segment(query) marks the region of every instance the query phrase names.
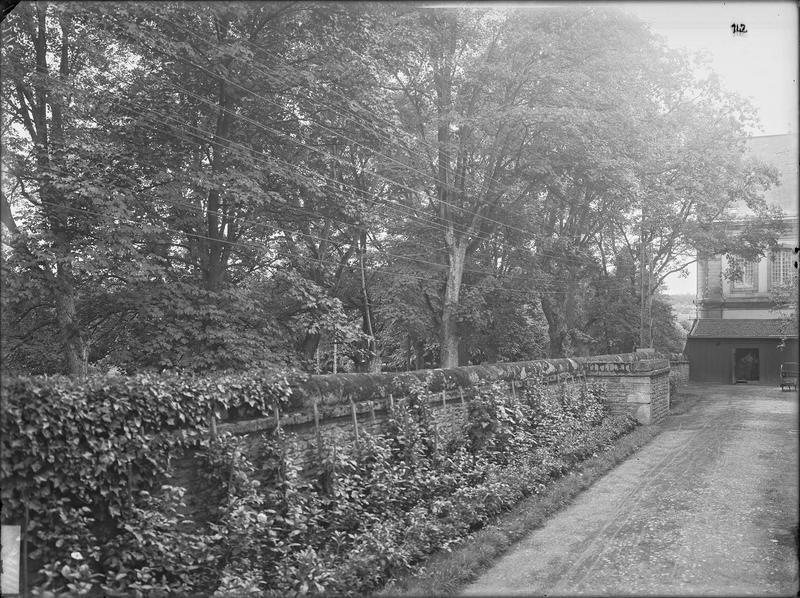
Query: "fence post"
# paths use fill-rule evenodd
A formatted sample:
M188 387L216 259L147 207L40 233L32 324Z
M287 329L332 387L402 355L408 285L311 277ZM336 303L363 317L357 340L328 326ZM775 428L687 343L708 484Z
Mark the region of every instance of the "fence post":
M322 448L321 433L319 423L318 398L314 396L313 405L313 410L315 433L315 438L317 446L318 457L321 462L322 460Z
M511 386L512 396L515 402L516 402L517 398L516 394L515 383L513 379L511 381Z
M275 423L276 430L280 432L281 429L280 418L279 408L277 404L273 404L273 408Z
M389 393L389 397L390 409L393 410L394 410L395 405L394 403L393 394L391 393Z
M355 442L358 446L359 442L359 435L357 415L356 405L355 404L351 397L349 397L351 408L351 412L353 421L355 437Z
M337 448L335 436L332 439L333 446L332 449L331 477L331 494L332 496L335 489L336 483L336 472L337 452Z

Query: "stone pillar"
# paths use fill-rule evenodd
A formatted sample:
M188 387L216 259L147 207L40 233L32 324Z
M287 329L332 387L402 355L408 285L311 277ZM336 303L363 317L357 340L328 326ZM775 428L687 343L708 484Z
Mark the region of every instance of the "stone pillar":
M687 357L681 353L672 353L669 355L670 367L670 380L673 381L673 388L678 388L689 382L689 371L690 365Z
M592 361L586 364L587 376L604 382L607 392L607 397L612 413L628 413L643 424L655 424L669 413L670 390L669 380L670 370L669 359L648 356L643 359L632 358L624 361Z

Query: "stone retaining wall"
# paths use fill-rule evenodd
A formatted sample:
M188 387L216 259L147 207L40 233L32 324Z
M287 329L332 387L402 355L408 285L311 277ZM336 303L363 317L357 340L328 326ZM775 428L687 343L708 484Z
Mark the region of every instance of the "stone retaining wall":
M604 379L607 392L607 398L613 413L627 413L636 418L640 423L649 424L656 423L669 412L670 392L669 378L670 370L669 360L654 354L630 363L608 363L600 362L588 364L588 377Z
M261 432L272 431L278 423L293 439L289 450L304 464L315 458L313 448L319 435L327 446L349 444L364 430L374 433L382 431L391 402L404 400L413 386L422 386L436 396L431 405L433 416L443 435L457 433L465 419L469 401L483 388L498 382L505 384L510 393L534 381L552 386L560 382L571 384L581 383L585 380L601 380L606 386L612 411L617 413L628 412L643 424L654 423L668 413L670 362L664 356L649 353L606 355L566 359L543 360L396 373L316 375L294 386L288 410L273 417L219 424L218 430L246 436L251 453L257 452Z
M320 441L327 447L347 451L364 432L377 433L384 431L391 403L406 400L412 387L420 386L432 393L431 410L442 443L460 432L466 420L469 403L480 390L495 383L503 383L511 394L517 392L529 384L545 384L555 392L560 382L569 385L582 384L586 381L599 381L605 386L612 413L630 413L642 424L656 423L668 413L670 397L670 358L650 350L633 354L604 355L567 359L543 360L396 373L316 375L292 386L292 396L287 409L271 417L217 424L217 430L230 432L244 440L245 450L258 470L264 440L279 424L286 433L285 451L303 469L318 463L322 456L317 452ZM176 482L187 488L189 510L203 511L208 491L202 480L196 478L192 455L185 455L176 462Z
M670 380L675 388L685 385L689 382L689 362L687 357L681 353L669 353L670 367Z

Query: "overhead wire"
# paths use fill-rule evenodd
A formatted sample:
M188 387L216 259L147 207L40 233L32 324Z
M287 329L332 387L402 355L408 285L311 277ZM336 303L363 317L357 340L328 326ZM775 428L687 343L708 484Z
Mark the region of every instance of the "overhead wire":
M340 106L350 114L345 114L338 108L319 100L304 96L306 100L338 115L362 125L366 124L373 132L379 131L370 125L366 120L360 121L360 116L350 106L354 105L362 108L364 112L388 125L402 136L407 136L413 138L415 142L433 151L438 151L437 147L431 144L423 137L421 138L404 130L391 120L368 108L359 104L358 100L346 96L331 86L326 88L326 94L332 94L341 98L346 102ZM297 87L301 84L293 83L287 78L264 70L258 66L267 66L251 58L246 64L272 80ZM250 47L269 55L285 63L285 59L278 56L273 52L244 37L243 41ZM287 63L282 66L299 73L299 80L307 80L310 73L302 71ZM209 41L187 27L179 27L184 31L210 45ZM422 172L406 165L404 166L409 169L437 182L440 182L437 176ZM505 212L513 216L519 216L521 220L527 217L516 211L505 208ZM366 61L365 57L349 45L346 50L351 53ZM448 163L444 168L448 175L456 176L454 171ZM389 146L394 145L393 136L380 132L384 134ZM175 19L160 18L166 22L173 25L177 24ZM484 218L474 212L460 208L465 213ZM497 179L489 177L488 183L501 183ZM525 231L516 227L517 231L533 234L533 231ZM553 257L563 258L563 254L553 254ZM513 230L515 226L505 225ZM351 140L354 143L359 143Z
M222 141L228 141L231 143L237 143L230 140L226 140L223 138L218 137L220 136L215 136L212 132L208 131L202 131L207 134L212 142L215 138ZM278 227L272 226L272 228L279 230L283 230L283 232L290 232L294 234L298 234L302 235L306 234L298 231L288 231L285 229L279 229ZM482 271L474 271L475 273L479 273L483 275L494 276L495 274L490 272ZM431 265L442 266L442 264L435 263L431 262L427 262L420 260L416 260L422 263L426 263ZM245 152L252 153L253 151L252 149L245 146ZM211 240L223 242L225 241L221 240L222 239L207 237ZM397 182L390 179L386 179L386 181L392 184L397 184ZM398 257L401 259L405 259L405 256L391 256L391 254L387 257ZM154 111L150 111L162 117L162 119L165 115L158 113ZM319 176L319 173L311 171L315 176ZM244 116L236 113L237 118ZM184 234L190 234L185 231L180 231ZM493 243L495 241L491 239L486 239ZM270 157L271 161L276 159L274 157ZM196 209L200 206L190 206ZM336 180L337 184L341 184L341 182ZM218 76L213 73L210 73L214 76ZM557 256L562 258L567 256ZM203 69L208 73L207 69ZM216 108L218 109L221 107L217 106ZM355 166L351 162L350 165ZM281 134L279 131L276 133ZM367 193L362 190L361 192ZM202 130L199 127L198 130ZM517 229L521 231L523 229ZM206 140L201 137L204 141ZM198 68L203 68L202 66ZM188 126L184 124L183 126ZM246 223L248 221L243 221ZM237 243L240 245L242 243ZM252 121L255 122L257 121ZM269 226L271 225L266 225Z
M286 233L296 234L309 239L315 239L321 241L330 240L315 235L297 230L287 229L276 225L253 221L242 218L236 218L238 223L250 224L258 227L267 228ZM381 251L384 255L390 258L399 259L445 268L446 264L412 258L408 256ZM200 211L217 216L226 216L220 211L208 210L196 205L172 201L170 205L183 207ZM349 223L331 218L325 215L305 210L297 209L301 212L320 218L331 220L353 228L364 228L356 223ZM157 125L140 124L155 132L162 132L162 128ZM496 275L492 273L467 268L463 271L485 275ZM414 245L420 245L436 251L441 251L442 248L438 248L416 241ZM149 110L148 111L164 119L170 119L172 116ZM192 125L181 124L189 128L197 128ZM293 210L295 206L286 206ZM159 124L165 124L161 120ZM209 237L212 241L214 238Z
M187 58L178 54L168 53L171 57L184 61L216 78L221 80L256 97L280 108L285 110L285 107L248 88L206 68ZM504 223L461 207L439 198L438 202L461 212L472 215L478 218L519 232L525 235L533 235L533 231L521 229L508 223ZM379 152L347 137L337 133L317 122L318 126L371 151L376 155L398 163L405 168L435 182L439 182L437 178L433 177L429 174L410 167L406 164ZM317 148L308 145L283 132L264 125L259 125L264 129L287 138L291 141L342 163L358 168L359 166ZM414 194L419 193L419 190L411 188L394 180L373 172L373 175L389 183L407 190ZM163 21L175 25L193 35L198 36L194 32L180 25L173 20L158 15ZM275 79L276 76L261 70L264 75ZM249 60L248 65L253 66L255 61ZM156 50L168 54L162 48ZM563 259L564 255L552 255ZM205 42L210 44L207 39L201 38ZM336 111L329 106L325 105L329 109ZM486 241L490 238L481 238Z
M163 226L164 230L168 230L196 238L202 238L217 242L239 246L245 246L263 248L267 247L263 245L241 242L233 242L217 237L211 237L183 230L178 231ZM268 228L290 234L296 234L308 238L313 238L319 240L328 240L311 234L300 231L287 229L271 224L251 221L240 218L236 220L240 223L249 224L265 228ZM446 264L417 259L405 255L393 254L380 250L384 257L391 259L399 259L433 266L441 268L446 268ZM138 106L126 99L125 102L140 115L144 112L148 112L164 119L172 119L177 120L173 116L161 113L154 110L145 108L143 112L142 107ZM558 293L559 286L554 285L553 281L546 282L540 279L539 280L533 279L539 285L537 288L544 288L553 293ZM180 204L173 202L172 205L179 205L191 209L201 211L205 214L212 213L216 215L223 215L217 211L206 210L200 206L184 203ZM498 273L468 268L464 268L464 272L478 274L484 276L498 277ZM161 126L164 121L160 121L157 125L148 125L145 123L139 123L154 132L163 132ZM210 137L214 135L210 132L184 123L180 123L183 128L194 128L204 133ZM500 276L505 280L513 280L518 278L512 275L502 274ZM321 214L304 210L300 210L306 213L317 217L328 218ZM201 136L190 132L189 134L206 141L206 137ZM242 145L249 155L253 150ZM342 221L337 221L348 226L353 226L353 223L346 223ZM293 260L296 256L282 256ZM526 281L531 280L530 277L524 277ZM94 120L99 124L104 124ZM271 251L276 251L273 247Z
M220 141L228 142L230 150L234 146L242 147L244 152L249 159L253 159L252 153L262 155L268 158L270 165L276 160L294 168L294 165L283 160L256 151L235 141L218 136L210 131L181 122L180 123L181 127L187 129L193 129L206 135L204 137L190 131L189 134L200 138L204 141L213 137ZM177 120L174 116L135 104L129 100L126 99L122 101L126 104L140 116L144 112L148 112L162 119L156 127L147 127L153 130L159 132L161 131L160 125L164 124L164 121ZM286 206L296 210L319 217L323 216L320 214L301 209L294 206ZM484 271L466 270L485 275L492 275L494 274ZM261 226L269 226L275 229L290 232L274 225L268 225L258 224ZM353 187L353 189L367 195L366 191ZM349 226L354 226L354 223L346 223L342 221L336 221ZM431 246L426 246L438 252L442 248L435 248ZM308 170L314 176L319 175L314 171ZM404 256L395 256L401 259L408 259ZM333 180L323 175L322 178ZM419 245L425 246L427 245L420 243L415 243ZM249 222L240 219L240 222ZM187 205L185 207L197 207ZM324 216L330 219L330 217Z
M191 94L216 110L220 110L225 111L231 114L236 118L244 119L267 131L289 138L294 143L323 154L338 161L357 169L365 170L391 184L400 186L414 193L418 193L418 190L412 189L394 180L370 171L360 166L307 144L294 138L283 132L266 126L243 115L229 110L178 86L170 82L166 82L170 85L177 89L181 89L183 93ZM552 253L552 254L540 249L536 251L540 256L557 258L562 261L572 261L577 263L594 265L594 261L588 261L580 258ZM360 193L371 196L369 198L379 201L386 201L369 194L364 190L331 178L306 168L315 176L334 181L338 185L349 187ZM483 237L475 235L476 240L493 243L511 250L512 252L516 249L501 241L488 237ZM230 144L236 144L237 142L227 139L209 131L203 131L211 137ZM304 167L289 163L276 157L270 156L269 160L281 162L296 168L304 168ZM192 61L186 59L187 62L195 66L216 77L217 75ZM258 154L265 155L261 152L257 152L246 146L243 146L247 152L253 152ZM411 208L397 202L392 202L393 205L397 205L406 208ZM426 226L436 225L425 219ZM170 56L181 59L183 58L175 54L170 54ZM447 230L442 224L437 226L443 230ZM414 215L413 218L421 220L419 216ZM165 117L162 113L160 116Z
M287 233L297 234L304 237L316 239L321 241L326 239L307 233L283 228L273 224L258 223L241 218L237 218L238 222L276 230ZM382 253L388 257L432 265L439 267L445 267L447 265L418 259L412 259L407 256L398 254L393 254L383 251ZM206 214L211 213L218 216L225 215L217 211L206 210L200 206L189 204L172 202L172 205L179 205L190 209L203 210ZM301 209L300 211L317 217L329 219L352 227L359 227L359 225L354 223L349 223L331 218L321 214ZM463 271L488 276L496 276L496 273L483 270L479 270L468 268ZM141 123L149 129L156 132L163 132L160 126L165 121L159 121L159 123L154 125L148 125ZM144 109L144 111L150 112L163 119L172 119L172 116L148 109ZM184 123L180 124L188 128L200 130L211 135L212 133ZM443 248L436 248L431 246L426 246L439 252ZM139 116L143 111L141 107L137 107ZM415 245L426 245L415 241ZM511 276L506 278L514 279L518 277ZM527 276L525 280L531 280ZM249 148L245 148L250 152Z
M187 236L192 238L205 239L229 245L263 249L274 255L292 261L299 256L284 254L264 244L238 241L230 241L168 227L160 226L161 230ZM40 203L78 214L87 216L110 217L107 213L64 205L59 203L42 200ZM387 276L391 278L407 279L408 278L440 284L445 282L440 278L433 278L404 273L382 271L374 272L381 276ZM519 295L527 299L538 298L538 294L511 288L502 287L493 289L494 292L508 293L512 295ZM341 263L324 258L312 258L311 261L324 263L336 266L342 265ZM486 285L462 282L463 287L487 290ZM115 216L111 219L126 222L133 225L141 224L134 220ZM357 267L353 264L352 268Z

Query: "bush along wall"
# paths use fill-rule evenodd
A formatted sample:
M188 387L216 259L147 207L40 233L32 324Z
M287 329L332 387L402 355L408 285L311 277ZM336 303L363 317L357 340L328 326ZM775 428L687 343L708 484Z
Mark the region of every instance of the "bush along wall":
M320 435L315 447L318 457L310 468L287 451L286 433L279 427L263 433L255 459L242 437L208 433L208 413L234 408L265 414L288 401L291 384L285 377L272 385L241 377L214 381L140 377L80 383L62 379L19 379L3 386L2 495L4 520L27 521L30 556L40 565L31 582L40 595L91 594L150 596L364 594L377 590L395 575L414 567L427 555L459 541L526 496L542 491L546 484L637 425L630 416L609 414L602 385L587 383L546 385L529 381L512 393L503 382L480 387L466 405L467 416L458 433L444 433L430 407L440 397L423 384L412 385L405 398L393 402L381 432L363 432L350 443L330 444ZM202 516L186 509L186 490L171 477L176 455L191 449L194 463L209 492Z
M208 437L209 416L236 410L253 414L266 414L289 400L291 379L267 371L247 376L223 376L213 379L156 375L90 379L82 382L64 377L47 377L3 379L0 402L0 480L3 523L22 524L27 530L24 555L34 570L27 585L47 593L56 588L77 596L102 585L112 591L129 587L146 592L158 587L204 588L215 581L194 573L194 556L205 559L213 556L217 541L200 536L169 510L181 493L180 489L159 489L158 482L168 477L172 459L190 449L199 450L209 462L209 472L218 464L211 458L222 449ZM161 577L155 579L147 559L156 555L147 543L162 533L167 534L159 540L165 551L176 550L157 565ZM138 532L141 519L148 519Z

